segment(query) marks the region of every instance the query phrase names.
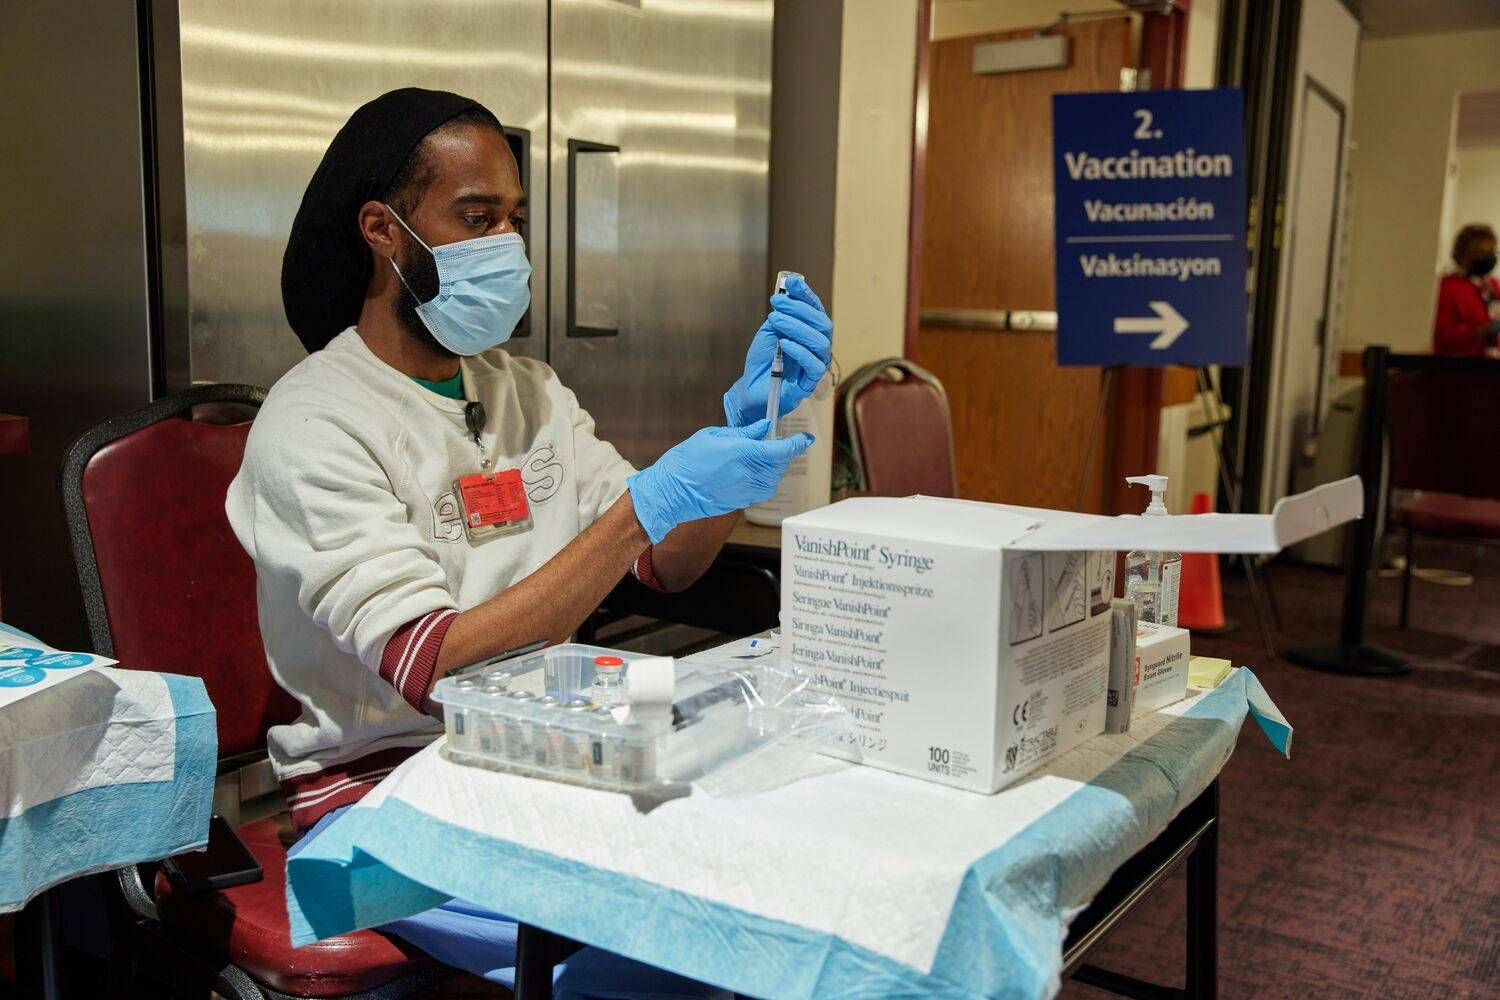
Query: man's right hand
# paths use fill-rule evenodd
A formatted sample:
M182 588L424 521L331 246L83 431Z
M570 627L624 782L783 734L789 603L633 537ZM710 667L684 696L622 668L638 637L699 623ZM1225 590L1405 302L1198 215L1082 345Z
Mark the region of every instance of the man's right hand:
M664 454L655 464L629 477L627 483L637 517L654 545L680 523L735 512L773 496L791 461L808 449L814 438L804 432L787 438L764 440L771 423L763 419L742 428L713 427L702 429Z

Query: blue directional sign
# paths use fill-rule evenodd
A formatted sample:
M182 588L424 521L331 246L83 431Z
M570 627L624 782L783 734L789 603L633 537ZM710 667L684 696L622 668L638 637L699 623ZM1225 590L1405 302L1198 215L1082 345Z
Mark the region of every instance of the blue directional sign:
M1236 89L1054 95L1053 102L1058 364L1067 365L1247 364L1246 207L1241 94Z

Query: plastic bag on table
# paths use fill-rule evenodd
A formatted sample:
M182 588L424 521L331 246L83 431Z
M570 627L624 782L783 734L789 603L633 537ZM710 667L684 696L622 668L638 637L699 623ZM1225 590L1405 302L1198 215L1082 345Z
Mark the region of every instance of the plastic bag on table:
M848 764L817 752L820 745L837 739L849 722L847 712L835 699L815 687L807 674L789 667L773 656L738 667L698 665L678 675L672 714L672 732L663 739L659 765L662 778L689 783L716 797L737 797L768 791L805 777L842 768Z

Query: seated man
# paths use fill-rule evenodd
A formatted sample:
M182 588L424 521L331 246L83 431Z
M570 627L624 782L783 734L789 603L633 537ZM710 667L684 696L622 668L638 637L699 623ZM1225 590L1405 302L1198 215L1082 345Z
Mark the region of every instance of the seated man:
M427 696L445 672L536 640L564 642L625 573L666 591L688 586L711 564L741 508L769 497L810 436L766 440L769 367L778 341L785 357L784 413L813 391L829 362L831 323L810 288L794 278L751 343L744 374L724 396L727 426L702 429L639 472L594 433L594 422L546 364L500 351L528 307L530 267L516 226L526 211L516 163L496 118L476 102L450 93L404 88L359 108L333 140L307 189L291 230L281 279L286 315L310 355L275 384L255 422L226 506L233 529L256 565L260 626L274 678L303 706L299 719L268 733L270 753L304 844L397 765L443 732ZM515 923L457 902L386 928L450 963L508 985L514 960ZM708 995L708 988L592 948L570 959L557 987L574 995Z

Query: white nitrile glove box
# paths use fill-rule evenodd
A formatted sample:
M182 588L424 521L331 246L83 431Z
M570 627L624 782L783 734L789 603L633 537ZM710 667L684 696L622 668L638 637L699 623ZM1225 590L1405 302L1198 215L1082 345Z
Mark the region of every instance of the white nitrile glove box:
M1139 713L1155 711L1185 698L1188 684L1190 635L1187 629L1147 622L1137 622L1135 682L1136 686L1134 712Z
M930 497L859 497L788 518L782 525L782 656L846 706L852 723L842 743L826 751L880 768L991 794L1103 730L1108 669L1109 603L1114 594L1115 550L1142 548L1178 551L1275 553L1279 548L1361 515L1362 491L1357 476L1280 501L1272 515L1223 514L1109 517Z

